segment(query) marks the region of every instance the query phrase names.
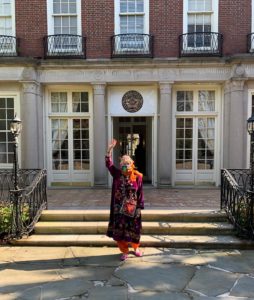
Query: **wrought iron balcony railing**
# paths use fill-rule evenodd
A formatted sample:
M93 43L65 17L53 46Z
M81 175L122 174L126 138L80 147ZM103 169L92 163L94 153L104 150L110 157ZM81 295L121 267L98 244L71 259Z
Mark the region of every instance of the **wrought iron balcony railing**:
M179 36L179 55L180 57L184 57L189 56L187 57L196 56L222 56L222 52L223 38L222 34L218 33L210 32L192 32L194 33L189 33L183 34Z
M13 56L17 56L18 54L18 41L19 41L16 37L3 35L0 35L0 56L6 56L4 57Z
M131 34L123 34L115 35L111 37L111 57L114 58L141 57L148 57L152 58L153 56L153 36L151 35L145 34L129 33Z
M84 58L86 57L85 48L85 37L77 35L65 34L60 34L56 35L44 36L44 57L47 58Z
M254 33L251 33L247 35L247 49L248 53L254 53Z

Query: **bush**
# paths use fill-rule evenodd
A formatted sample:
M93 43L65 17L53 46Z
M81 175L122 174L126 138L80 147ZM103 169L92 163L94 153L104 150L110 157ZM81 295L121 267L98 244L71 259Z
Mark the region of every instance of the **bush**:
M0 236L4 236L10 232L11 228L13 213L13 208L14 208L13 204L7 203L0 203ZM24 204L22 205L21 214L21 220L24 225L28 220L29 222L29 208L28 204Z

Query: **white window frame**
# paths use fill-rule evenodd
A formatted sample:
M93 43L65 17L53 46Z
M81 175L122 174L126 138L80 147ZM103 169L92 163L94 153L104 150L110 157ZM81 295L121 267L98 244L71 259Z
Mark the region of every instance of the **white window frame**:
M175 86L173 92L173 112L174 116L172 119L172 130L173 128L172 137L172 145L173 149L172 154L172 183L173 187L176 183L180 183L176 180L176 176L177 170L175 165L176 159L176 117L189 117L193 118L204 117L214 117L216 120L215 131L216 129L215 135L214 170L198 170L196 165L197 161L193 161L193 166L192 170L200 173L205 172L212 172L215 174L213 176L215 185L218 186L220 181L220 169L221 159L220 155L221 155L220 149L221 139L221 90L219 86L213 85L207 85L203 85L193 86L188 85L184 86ZM215 91L215 111L198 111L198 99L197 95L199 90L211 90ZM193 91L193 111L177 111L177 91ZM199 184L199 181L196 181L196 174L193 174L194 181L193 183L189 182L191 184ZM187 170L184 169L179 172L185 174ZM193 150L197 151L196 145ZM192 139L196 144L196 140Z
M14 116L16 113L19 118L20 116L20 94L18 93L14 93L6 91L2 91L4 92L0 92L0 99L1 97L6 98L14 98ZM18 139L19 141L18 153L18 157L17 159L20 167L22 167L21 164L21 151L22 145L21 147L22 137L22 130L21 133ZM3 168L8 168L6 169L13 168L13 163L8 163L2 164L4 163L0 163L0 169Z
M219 0L212 0L211 22L211 32L218 32L218 22L219 4ZM183 34L188 33L188 20L189 4L189 0L184 0L183 3ZM186 47L186 50L197 49L210 50L210 47ZM200 13L203 14L203 12Z
M83 183L88 183L89 187L94 185L94 172L93 168L94 164L94 154L93 147L94 149L93 138L93 110L92 91L91 87L85 86L74 86L68 85L64 86L56 85L51 87L47 87L45 90L45 104L44 109L45 121L45 129L46 129L44 137L45 145L45 152L44 160L46 163L48 171L48 184L50 185L56 181L54 178L54 174L59 174L58 178L57 183L61 182L64 185L69 182L68 179L72 179L76 174L78 178L81 176ZM52 160L51 155L52 151L51 146L51 120L55 118L59 118L68 119L73 118L85 118L89 120L89 133L90 169L88 170L70 170L53 170L52 165ZM88 92L89 112L71 112L71 103L67 100L68 112L51 112L51 92L66 92L67 96L73 92ZM69 147L69 151L73 151L73 147ZM76 181L74 180L76 183L81 179L80 179ZM72 171L72 174L69 173Z
M54 20L53 5L53 1L51 0L47 0L47 19L48 35L54 35ZM77 13L73 14L73 15L77 16L77 35L82 35L81 20L81 0L76 0L77 2ZM77 49L70 48L64 49L57 49L57 52L61 52L65 53L66 52L71 52L71 51L75 52L78 50L78 46ZM67 16L69 16L72 14L68 13ZM61 14L61 16L64 16L64 14Z
M132 15L130 14L137 15L144 15L144 34L149 34L149 0L144 0L144 13L136 13L138 12L132 13L124 13L126 14L120 13L120 2L119 0L115 0L114 4L115 10L115 16L114 20L115 26L115 35L121 34L120 33L120 15Z
M11 16L10 14L12 25L12 34L10 36L16 37L16 23L15 18L16 20L15 15L15 0L11 0ZM14 43L12 49L8 49L8 50L3 49L2 51L6 53L10 52L11 53L15 52L16 54L16 43ZM2 17L6 17L8 15L2 15ZM1 34L0 36L1 38Z

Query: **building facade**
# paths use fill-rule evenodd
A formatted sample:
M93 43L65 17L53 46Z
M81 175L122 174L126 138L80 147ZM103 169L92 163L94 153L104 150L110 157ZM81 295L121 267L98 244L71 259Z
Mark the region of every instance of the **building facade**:
M247 168L249 163L249 139L245 123L253 112L254 98L254 0L95 0L0 0L0 168L11 168L13 160L12 142L8 124L16 113L22 120L23 128L20 139L19 154L19 164L21 168L46 168L48 172L48 186L109 186L110 179L104 166L104 157L108 142L114 137L120 142L113 156L116 164L120 155L126 153L132 156L143 173L146 182L156 187L194 185L220 185L220 168Z

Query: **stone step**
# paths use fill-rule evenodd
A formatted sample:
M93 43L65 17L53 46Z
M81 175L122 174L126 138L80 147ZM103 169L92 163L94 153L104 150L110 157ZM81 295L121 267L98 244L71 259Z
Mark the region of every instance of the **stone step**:
M175 222L173 221L182 222L218 222L227 221L226 217L225 212L221 211L211 210L178 210L156 209L146 209L142 211L142 221L158 221ZM97 209L99 210L47 210L43 211L40 220L43 221L109 221L109 210Z
M141 243L142 247L157 247L180 248L210 249L254 249L254 243L250 241L240 239L236 237L225 235L214 236L210 235L187 235L141 235ZM33 235L28 237L24 237L20 240L12 241L12 244L16 246L114 246L117 244L111 239L104 235L82 235L76 234L66 235Z
M141 223L143 228L142 231L143 234L153 234L188 235L203 235L207 234L218 235L228 235L234 233L233 227L230 223L214 222L213 223L195 222L147 222L145 221ZM80 221L72 222L66 221L68 222L41 222L36 223L35 230L35 234L105 234L107 229L108 223L103 221L97 222L89 222L85 221L81 222Z

